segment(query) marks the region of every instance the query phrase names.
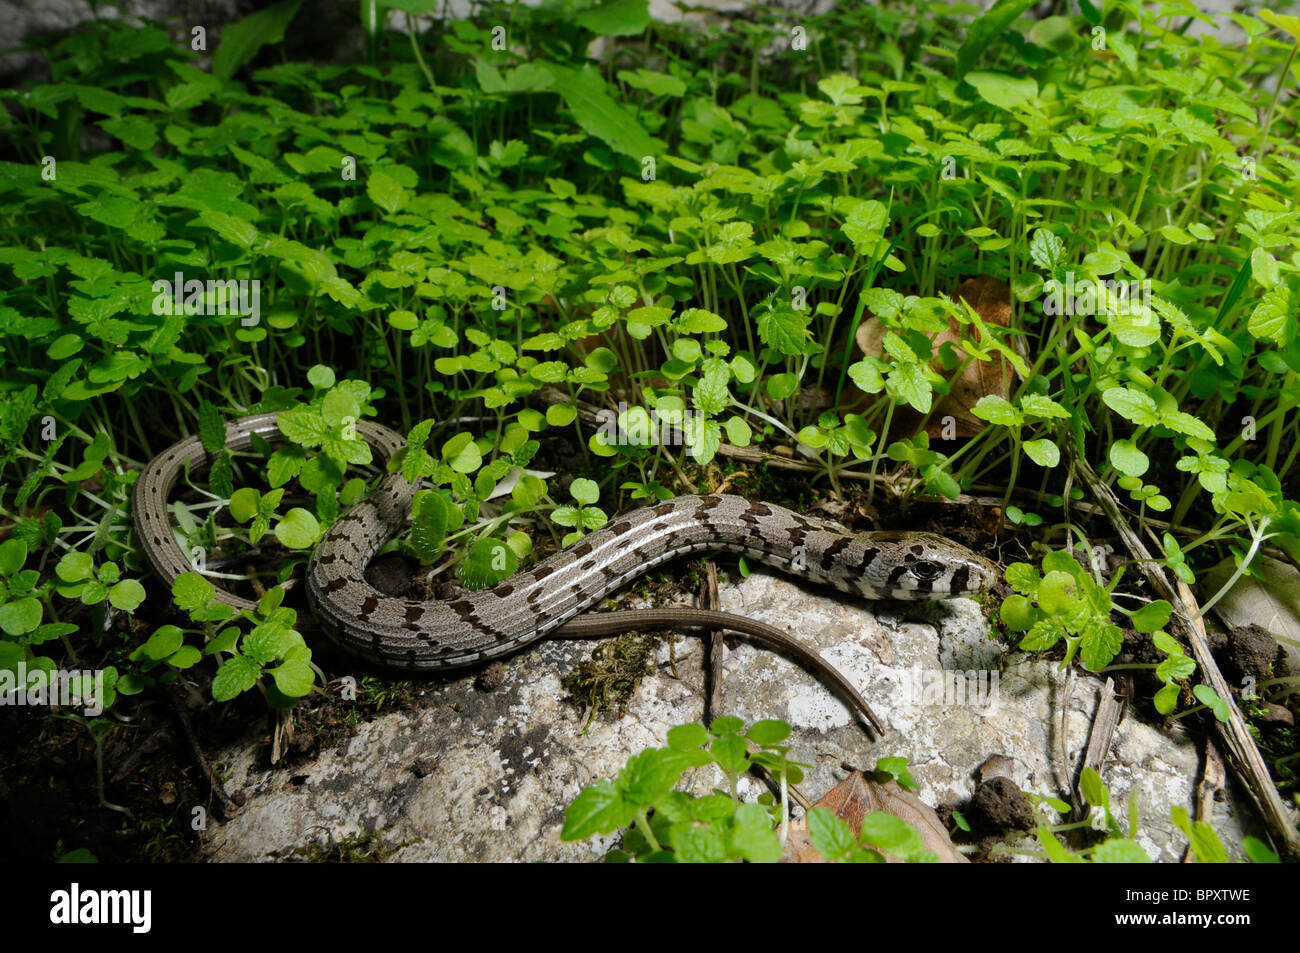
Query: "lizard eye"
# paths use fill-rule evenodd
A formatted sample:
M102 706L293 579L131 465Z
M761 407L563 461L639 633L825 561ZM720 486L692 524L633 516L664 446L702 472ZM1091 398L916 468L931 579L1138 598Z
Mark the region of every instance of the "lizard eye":
M928 560L921 560L912 565L912 571L919 579L926 580L933 579L940 575L943 570L943 566L939 562Z

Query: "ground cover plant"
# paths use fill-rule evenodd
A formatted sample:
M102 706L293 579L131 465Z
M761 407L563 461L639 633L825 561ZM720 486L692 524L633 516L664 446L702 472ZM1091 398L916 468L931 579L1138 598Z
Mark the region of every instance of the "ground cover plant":
M355 63L293 61L282 41L306 13L286 0L226 29L210 51L170 24L102 19L40 45L47 75L0 96L0 672L104 672L97 715L32 717L5 757L32 772L54 744L92 753L91 799L112 812L101 769L105 744L123 746L125 721L188 692L241 721L294 708L333 676L303 631L296 578L314 544L381 475L355 424L372 417L409 436L393 467L425 483L398 551L475 589L501 582L535 554L571 544L623 509L699 488L734 449L790 455L826 495L867 474L868 502L903 510L921 498L993 492L1030 561L1010 559L996 616L1017 645L1096 672L1121 664L1125 630L1154 647L1144 702L1157 717L1226 718L1227 705L1169 629L1174 606L1127 572L1103 574L1081 461L1119 498L1164 571L1188 584L1226 557L1235 569L1204 612L1266 553L1300 560L1300 354L1299 17L1277 12L1207 17L1188 3L1080 2L1081 13L1028 18L1028 2L1002 2L978 18L943 3L847 4L812 18L758 5L721 32L650 22L643 2L482 4L469 20L423 18L436 4L377 0L362 5L367 56ZM130 527L129 495L143 465L175 438L197 432L216 459L209 472L189 475L174 504L177 539L194 566L168 593L150 576ZM224 450L228 419L279 411L284 444ZM1255 728L1276 784L1295 792L1295 731ZM157 830L95 844L102 853L171 856L182 848ZM1271 672L1254 699L1294 707L1295 679ZM955 290L967 279L1001 284L999 316ZM219 584L260 602L243 616L212 598ZM578 416L586 403L609 410L616 426L591 429ZM42 827L44 858L81 847ZM1189 22L1240 28L1239 41L1187 30ZM728 823L753 834L760 817L732 805ZM629 822L652 849L654 824L640 813ZM553 478L536 476L538 459L565 465Z

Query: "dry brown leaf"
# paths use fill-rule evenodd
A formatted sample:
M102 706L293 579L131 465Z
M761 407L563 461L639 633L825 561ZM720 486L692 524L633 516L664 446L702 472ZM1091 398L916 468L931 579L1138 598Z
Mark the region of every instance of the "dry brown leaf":
M906 821L918 830L927 849L934 852L942 863L969 863L968 859L955 848L933 809L892 780L883 784L868 777L861 771L855 771L812 806L827 809L839 816L856 832L860 831L864 816L874 812L882 812L892 814ZM811 845L806 818L791 822L783 860L799 863L823 863L819 852ZM886 855L888 862L902 862Z
M944 433L944 417L951 416L955 421L955 437L968 438L980 433L986 425L969 411L983 395L1005 396L1011 371L1004 358L995 354L991 361L972 361L953 383L951 393L938 402L925 429L933 441L953 435ZM1011 313L1010 288L1006 283L989 276L979 276L962 281L953 297L968 302L986 324L1009 327ZM868 311L856 334L857 347L865 354L879 358L883 357L883 338L886 329L881 321ZM906 405L895 409L893 435L912 433L920 421L920 415ZM950 318L948 330L935 336L934 345L936 352L945 341L960 346L960 323ZM872 397L858 403L855 408L841 408L846 411L859 409L876 398ZM932 364L936 371L946 376L936 357Z

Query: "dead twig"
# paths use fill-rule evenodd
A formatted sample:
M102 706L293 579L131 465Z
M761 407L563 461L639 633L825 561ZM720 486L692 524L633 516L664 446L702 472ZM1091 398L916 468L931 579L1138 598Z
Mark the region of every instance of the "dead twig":
M1201 780L1198 785L1195 819L1199 821L1206 821L1210 819L1213 803L1224 787L1226 781L1222 755L1212 736L1205 737L1205 761ZM1182 863L1194 862L1195 858L1190 841L1184 851Z
M710 630L707 637L707 650L705 654L705 673L707 688L705 707L705 716L707 723L722 715L724 708L724 677L723 658L724 646L722 630ZM708 571L701 603L702 608L717 610L721 608L720 603L716 565L711 559L708 563Z
M1197 602L1189 587L1180 580L1176 588L1172 587L1162 569L1120 510L1118 500L1085 460L1074 455L1074 464L1100 506L1123 539L1139 571L1158 594L1170 602L1176 611L1171 621L1190 645L1203 679L1229 707L1228 722L1213 722L1232 765L1249 792L1276 843L1291 857L1300 857L1300 833L1290 812L1277 789L1231 692L1211 653L1204 623L1200 616Z
M1071 820L1082 820L1085 812L1082 807L1082 799L1079 794L1078 785L1084 771L1090 768L1100 774L1110 751L1115 731L1123 716L1127 703L1115 695L1113 679L1108 677L1102 689L1093 718L1088 742L1075 783L1074 792L1075 813Z

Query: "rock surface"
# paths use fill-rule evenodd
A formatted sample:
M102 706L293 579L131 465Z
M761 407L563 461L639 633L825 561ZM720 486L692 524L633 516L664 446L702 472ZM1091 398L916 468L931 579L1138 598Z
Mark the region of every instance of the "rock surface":
M1253 575L1241 577L1214 607L1232 627L1258 625L1270 633L1285 649L1291 672L1300 672L1300 572L1294 566L1260 553L1253 564ZM1235 567L1232 560L1228 559L1205 572L1198 588L1198 597L1207 602L1231 577Z
M245 799L239 815L205 834L204 857L224 861L263 861L313 843L323 845L376 831L389 859L404 861L597 860L614 838L564 844L559 838L565 807L585 785L617 773L631 753L663 744L669 727L703 717L702 642L693 636L660 647L657 670L641 682L623 717L603 711L584 735L585 716L561 684L566 673L589 656L592 641L548 641L509 660L498 689L476 691L474 675L424 684L418 705L360 723L355 734L306 764L268 770L261 739L249 738L216 757L229 791ZM1067 683L1064 744L1061 735L1064 679L1052 661L1032 658L990 640L981 608L973 600L911 605L848 602L780 577L759 572L720 591L724 609L791 629L841 669L863 692L891 732L874 743L843 703L812 676L779 655L739 642L725 654L725 711L745 719L782 718L794 725L793 758L813 765L801 789L814 801L846 776L841 762L871 768L880 757L905 755L928 805L965 805L977 789L980 766L998 755L999 772L1027 792L1061 796L1063 779L1079 762L1101 685L1095 678L1075 675ZM1139 842L1152 859L1177 860L1185 844L1168 817L1172 804L1192 808L1199 767L1198 743L1186 732L1145 723L1130 713L1120 725L1103 775L1120 816L1131 790L1138 789L1142 820ZM945 695L929 673L941 667L951 674L985 671L985 695L972 690L961 704L953 704L951 677ZM1233 853L1242 839L1241 810L1230 801L1216 805L1210 821ZM722 778L702 768L689 778L696 792L706 791ZM753 799L759 784L742 778L742 796Z

